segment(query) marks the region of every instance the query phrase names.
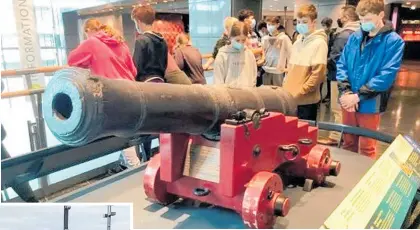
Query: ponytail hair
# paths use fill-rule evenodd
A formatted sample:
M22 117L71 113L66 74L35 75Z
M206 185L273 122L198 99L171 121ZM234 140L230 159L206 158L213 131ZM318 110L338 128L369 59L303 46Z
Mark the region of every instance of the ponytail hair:
M108 25L104 24L101 23L98 19L93 18L86 20L86 21L84 25L84 31L87 32L97 32L102 31L108 35L109 36L114 38L118 41L120 42L124 42L125 41L123 37L123 35L122 37L118 31L117 31L112 27Z
M120 43L125 42L125 39L121 36L119 32L117 31L112 27L108 25L104 24L102 24L99 30L104 32L111 37L115 38L116 40L120 42Z

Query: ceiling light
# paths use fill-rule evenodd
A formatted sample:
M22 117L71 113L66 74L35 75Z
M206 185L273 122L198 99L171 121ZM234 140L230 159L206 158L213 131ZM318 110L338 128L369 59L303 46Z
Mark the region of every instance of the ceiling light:
M109 11L113 11L113 9L109 9Z
M405 4L409 5L412 3L410 2L408 2Z
M169 1L165 0L162 2L166 3Z
M413 10L417 9L416 8L416 5L412 5L410 9Z
M270 5L270 9L271 8L274 6Z

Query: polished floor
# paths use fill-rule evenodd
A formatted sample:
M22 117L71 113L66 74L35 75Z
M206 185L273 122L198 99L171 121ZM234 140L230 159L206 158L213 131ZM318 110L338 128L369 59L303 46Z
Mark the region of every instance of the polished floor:
M395 136L399 134L409 135L418 141L420 141L420 61L405 61L401 69L395 82L393 90L388 105L387 111L381 115L381 121L379 131ZM329 109L324 105L321 106L321 111L319 114L319 121L332 121ZM378 152L380 153L384 151L387 145L382 143L378 143ZM328 134L323 131L319 134L324 137ZM324 88L324 94L326 93Z

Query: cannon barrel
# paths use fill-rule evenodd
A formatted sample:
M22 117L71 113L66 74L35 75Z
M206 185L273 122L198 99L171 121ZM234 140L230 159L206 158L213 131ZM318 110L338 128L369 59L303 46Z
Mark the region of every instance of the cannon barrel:
M264 108L270 111L281 112L288 115L296 115L296 104L290 94L281 88L268 86L242 89L230 88L220 85L180 85L156 83L143 83L124 80L114 80L91 76L89 71L78 68L68 68L56 72L45 91L43 101L43 108L45 120L49 128L57 139L65 144L73 146L80 146L101 138L110 136L129 137L143 133L176 133L203 134L238 111L245 109L259 109Z

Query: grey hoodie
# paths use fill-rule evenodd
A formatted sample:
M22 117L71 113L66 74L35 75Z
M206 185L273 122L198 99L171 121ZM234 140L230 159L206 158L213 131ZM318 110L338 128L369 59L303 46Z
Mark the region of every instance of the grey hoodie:
M257 68L256 61L255 57L253 53L250 49L246 48L242 50L238 50L232 47L232 45L226 45L220 49L215 61L214 68L214 74L215 84L224 84L230 87L235 87L239 88L244 87L256 87Z

